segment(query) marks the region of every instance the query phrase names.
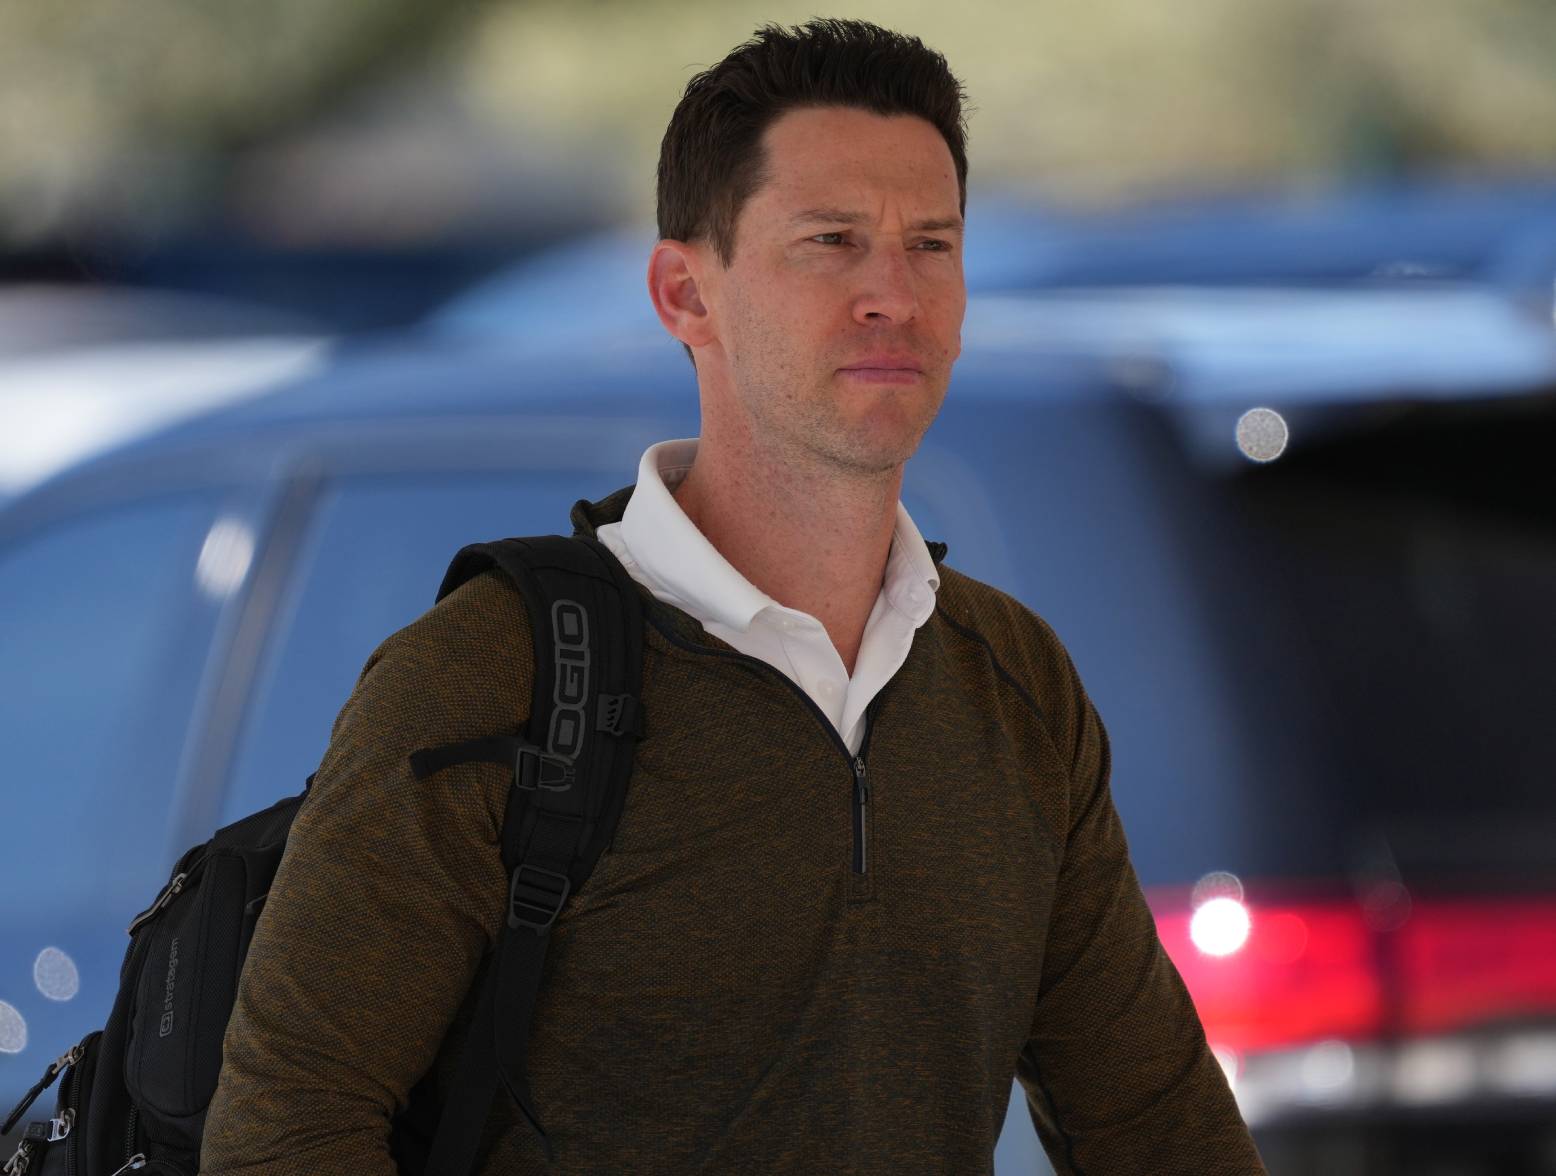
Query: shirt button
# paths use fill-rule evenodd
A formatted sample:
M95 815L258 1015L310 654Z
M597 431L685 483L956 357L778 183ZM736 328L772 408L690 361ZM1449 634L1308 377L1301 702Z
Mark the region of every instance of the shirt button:
M839 692L839 686L834 680L828 679L822 681L819 685L818 690L822 697L829 699L835 698Z

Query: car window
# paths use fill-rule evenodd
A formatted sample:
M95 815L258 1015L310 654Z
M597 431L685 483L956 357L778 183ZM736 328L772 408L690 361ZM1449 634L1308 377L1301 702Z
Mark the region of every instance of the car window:
M336 481L325 492L293 575L288 597L270 635L265 662L243 734L220 821L229 822L298 790L323 756L333 723L371 653L384 639L429 609L451 558L462 545L509 536L571 531L568 511L580 497L599 498L617 487L597 472L550 470L545 472L361 477Z
M45 527L0 552L0 745L4 750L4 849L0 860L0 1095L26 1088L47 1063L107 1015L124 947L126 924L164 884L170 864L170 808L187 730L221 602L234 584L219 573L210 540L218 524L216 502L191 494L105 508Z
M1408 877L1450 872L1456 876L1556 874L1556 796L1549 767L1555 762L1556 634L1548 619L1556 586L1556 542L1544 469L1550 427L1530 418L1451 419L1452 431L1420 426L1299 455L1229 487L1245 522L1248 550L1290 613L1321 709L1349 768L1340 817L1358 836L1382 834Z

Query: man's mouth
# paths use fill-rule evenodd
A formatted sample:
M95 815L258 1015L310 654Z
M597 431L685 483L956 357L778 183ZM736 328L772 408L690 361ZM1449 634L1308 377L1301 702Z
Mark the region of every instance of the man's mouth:
M922 376L922 370L917 361L911 358L887 355L872 355L838 369L846 378L856 381L892 383L912 383Z

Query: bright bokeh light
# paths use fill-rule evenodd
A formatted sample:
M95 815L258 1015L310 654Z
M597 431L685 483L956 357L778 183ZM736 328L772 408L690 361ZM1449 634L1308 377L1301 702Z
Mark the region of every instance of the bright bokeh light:
M0 999L0 1053L20 1053L26 1048L28 1038L26 1021L15 1007Z
M1287 424L1283 417L1273 409L1260 407L1248 410L1237 421L1235 433L1238 446L1245 457L1256 462L1269 462L1279 457L1285 450L1289 435Z
M80 983L79 971L73 959L58 947L46 947L36 957L33 969L34 982L39 992L47 998L58 1001L67 1001L75 997L79 991Z
M1200 951L1213 956L1227 956L1240 950L1247 942L1251 928L1251 919L1245 904L1229 896L1207 900L1194 911L1190 925L1190 938Z
M197 562L196 579L203 592L217 600L225 598L241 585L248 572L255 550L254 535L248 525L238 519L222 518L214 524L206 537Z

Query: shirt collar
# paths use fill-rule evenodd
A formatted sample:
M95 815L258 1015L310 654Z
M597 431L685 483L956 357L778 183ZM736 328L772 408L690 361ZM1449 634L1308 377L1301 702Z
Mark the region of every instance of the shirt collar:
M696 438L665 441L649 447L640 460L637 482L621 519L621 540L657 595L671 594L683 609L744 633L762 610L783 607L740 574L692 523L671 494L691 467L699 444ZM900 501L882 589L888 603L909 617L917 628L932 614L940 579L928 547Z
M926 543L901 501L897 505L897 517L882 588L889 604L910 618L915 628L921 626L933 613L940 580L937 568Z

